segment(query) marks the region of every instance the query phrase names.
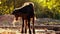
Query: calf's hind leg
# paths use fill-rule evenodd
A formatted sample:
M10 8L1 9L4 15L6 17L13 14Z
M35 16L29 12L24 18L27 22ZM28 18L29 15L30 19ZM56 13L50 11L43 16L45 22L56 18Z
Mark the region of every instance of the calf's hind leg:
M22 22L23 20L22 25L22 29L21 33L23 34L24 32L24 18L22 18Z
M34 16L32 21L33 23L32 22L33 26L32 29L33 27L33 34L35 34L35 30L34 23Z
M27 33L27 20L25 20L25 33Z
M28 22L29 34L31 34L31 30L30 23L30 18L28 18Z

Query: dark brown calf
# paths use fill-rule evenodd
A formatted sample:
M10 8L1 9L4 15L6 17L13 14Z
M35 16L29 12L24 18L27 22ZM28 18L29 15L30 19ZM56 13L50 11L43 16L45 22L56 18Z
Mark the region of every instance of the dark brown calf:
M33 34L35 34L34 23L34 13L33 4L31 3L28 4L30 5L27 5L22 8L14 10L12 14L15 16L16 20L18 20L18 17L21 17L23 22L22 25L22 32L23 34L24 22L25 19L25 33L27 33L27 24L28 22L29 33L31 34L31 30L30 23L32 17L33 21L32 19L33 24L32 22L33 26L32 24L33 30Z

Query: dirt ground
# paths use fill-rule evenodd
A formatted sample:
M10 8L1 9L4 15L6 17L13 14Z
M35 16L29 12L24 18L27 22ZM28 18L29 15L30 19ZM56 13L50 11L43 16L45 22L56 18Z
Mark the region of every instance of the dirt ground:
M15 29L1 29L0 27L0 34L23 34L21 32ZM35 29L35 34L56 34L55 31L51 30L48 30L46 31L42 29ZM25 34L29 34L29 31L27 29L27 33L23 33ZM32 30L31 29L31 31L32 31ZM32 34L33 34L33 33L32 32Z
M12 23L14 19L14 16L13 15L2 15L2 16L0 16L0 27L2 26L4 26L4 27L6 26L9 27L9 26L12 26ZM8 27L7 29L2 29L0 28L0 34L21 34L21 32L20 32L21 30L20 31L16 29L9 29ZM35 32L36 34L56 34L56 32L54 30L45 30L45 29L35 29ZM35 25L40 25L40 23L42 23L42 22L48 22L48 21L51 21L52 19L46 19L44 18L44 19L41 18L40 20L37 19L37 22L35 21ZM20 26L19 23L16 23L17 26ZM59 20L55 20L56 22L60 22ZM21 22L20 22L21 25ZM29 34L29 33L26 33ZM54 22L54 20L53 21ZM44 20L44 21L43 20ZM41 22L40 21L41 21ZM42 24L43 25L43 24ZM28 31L27 31L28 32ZM24 34L25 34L25 33Z

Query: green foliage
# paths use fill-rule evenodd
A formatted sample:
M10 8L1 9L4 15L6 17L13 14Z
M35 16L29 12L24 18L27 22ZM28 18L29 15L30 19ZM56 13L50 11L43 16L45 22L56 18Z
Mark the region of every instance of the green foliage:
M1 0L0 3L0 15L8 14L12 14L11 13L14 9L15 8L21 7L22 6L24 2L30 1L34 3L35 15L40 18L49 18L60 19L60 0Z
M36 13L35 11L37 17L44 18L49 18L60 19L60 0L34 0L36 1L32 0L30 0L34 2L36 7L35 6L36 11L35 9Z

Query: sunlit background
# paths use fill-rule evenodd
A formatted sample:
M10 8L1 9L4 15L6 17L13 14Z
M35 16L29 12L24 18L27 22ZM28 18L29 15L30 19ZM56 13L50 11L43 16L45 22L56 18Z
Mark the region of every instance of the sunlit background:
M1 5L1 0L0 3Z
M29 2L27 1L33 2L35 6L34 5L36 17L39 18L47 18L60 19L60 0L0 0L0 15L9 14L11 14L14 9L22 6L24 2Z

